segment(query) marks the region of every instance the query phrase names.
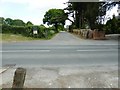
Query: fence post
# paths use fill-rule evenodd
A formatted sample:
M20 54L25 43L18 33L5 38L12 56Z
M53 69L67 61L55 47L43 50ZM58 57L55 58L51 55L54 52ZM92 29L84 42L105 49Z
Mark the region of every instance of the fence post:
M13 81L12 90L16 90L17 88L22 89L24 87L24 83L26 74L26 69L22 68L17 68L15 72Z

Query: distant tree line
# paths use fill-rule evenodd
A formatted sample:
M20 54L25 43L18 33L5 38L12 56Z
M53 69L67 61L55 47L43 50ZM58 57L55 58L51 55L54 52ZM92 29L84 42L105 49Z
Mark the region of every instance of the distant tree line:
M5 33L9 34L7 33L14 34L20 34L24 36L30 37L41 38L49 38L55 34L55 32L54 28L50 27L51 28L47 28L43 25L35 25L31 22L29 21L26 23L19 19L14 19L14 20L10 18L3 19L5 18L1 17L0 18L0 29L1 27L0 31L1 33ZM33 31L35 29L37 29L37 34L34 34Z
M0 24L6 25L19 26L32 25L33 25L32 22L29 21L26 23L23 21L19 19L15 19L7 18L6 19L2 17L0 17Z

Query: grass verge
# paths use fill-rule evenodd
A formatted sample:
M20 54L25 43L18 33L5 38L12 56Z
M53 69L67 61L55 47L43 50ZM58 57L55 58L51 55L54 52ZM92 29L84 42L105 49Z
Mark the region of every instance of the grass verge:
M51 36L48 38L38 38L30 37L26 37L21 35L11 34L0 34L0 42L15 42L26 41L39 40L48 40L54 37L56 34Z

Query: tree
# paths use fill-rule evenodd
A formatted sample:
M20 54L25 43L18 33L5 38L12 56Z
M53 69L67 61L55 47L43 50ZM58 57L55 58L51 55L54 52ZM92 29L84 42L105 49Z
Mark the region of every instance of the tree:
M67 10L71 13L67 13L69 14L73 13L74 23L77 28L85 28L85 25L87 22L91 29L94 29L96 25L95 25L97 20L101 18L97 18L100 17L104 16L106 12L104 11L106 10L104 6L104 8L102 7L104 3L105 2L98 3L100 2L70 2L69 4L68 2L68 7L64 9Z
M107 11L109 10L117 4L120 4L120 2L113 2L111 1L110 3L110 0L106 1L106 0L103 2L68 2L68 7L63 10L67 10L70 11L66 13L69 15L72 13L73 14L72 17L74 18L74 22L73 24L78 28L85 28L85 24L88 23L88 25L89 25L91 29L93 29L97 28L101 26L102 22L104 22L104 19Z
M120 20L118 18L117 20L114 14L113 17L113 18L107 21L106 26L106 30L109 32L106 32L112 34L116 34L120 33L119 29L120 31L120 25L119 27L120 23Z
M0 24L5 24L5 19L2 17L0 17Z
M11 25L20 26L25 26L25 24L22 20L18 19L14 19L16 20L13 20L13 24Z
M70 11L66 13L70 16L72 13L72 16L74 20L75 21L71 23L76 26L78 28L82 27L82 16L83 16L82 12L83 14L82 10L83 10L85 5L84 4L83 2L70 2L69 4L68 2L68 7L63 10L67 10ZM69 19L68 18L68 20L69 20Z
M93 29L98 28L97 25L101 23L100 20L101 22L101 17L105 14L101 11L103 11L101 7L101 3L97 2L91 2L86 4L86 8L84 13L84 17L87 21L88 25L90 26L91 30L95 30Z
M43 21L44 24L47 23L47 25L54 25L56 32L58 32L58 27L59 25L63 25L64 27L65 23L65 19L66 20L68 16L64 11L65 10L59 9L51 9L49 10L48 10L44 16Z
M33 23L29 21L26 23L26 25L31 26L33 25Z
M13 24L13 20L11 18L7 18L6 17L5 22L7 25L12 25Z

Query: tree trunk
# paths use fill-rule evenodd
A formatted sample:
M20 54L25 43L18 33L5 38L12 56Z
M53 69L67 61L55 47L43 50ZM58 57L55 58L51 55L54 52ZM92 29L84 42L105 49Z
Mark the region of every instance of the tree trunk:
M55 32L58 33L58 25L59 24L55 23Z

